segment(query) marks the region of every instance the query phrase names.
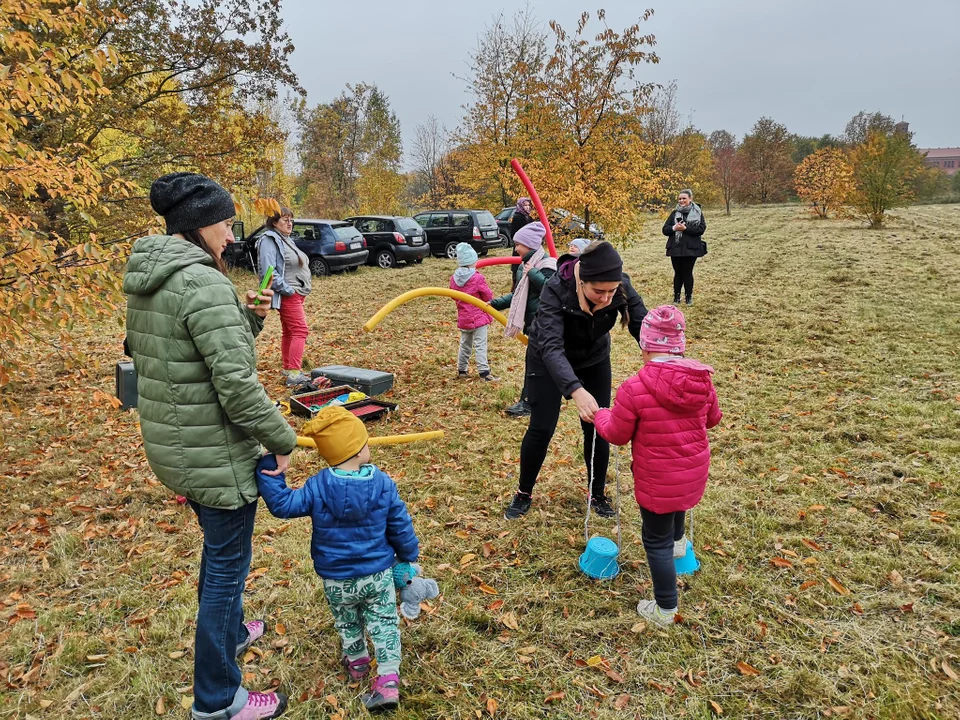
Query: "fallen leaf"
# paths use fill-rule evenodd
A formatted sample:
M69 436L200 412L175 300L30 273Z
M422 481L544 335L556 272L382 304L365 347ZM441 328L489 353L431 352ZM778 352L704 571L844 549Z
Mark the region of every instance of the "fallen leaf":
M813 511L821 511L826 509L826 506L819 504L816 504L809 506L808 510Z
M508 612L501 616L500 620L503 625L510 629L515 630L519 630L519 625L515 615L512 611Z
M465 565L474 560L477 556L473 553L465 553L460 560L460 565Z
M914 607L914 603L912 602L900 606L899 610L903 613L909 613L913 612Z
M799 587L799 591L804 591L819 584L817 581L809 580L803 582Z
M944 659L941 664L941 667L943 671L951 680L955 681L960 681L960 677Z
M722 706L718 703L710 699L709 704L714 713L718 715L718 716L723 714L723 710Z
M487 609L494 612L502 608L504 604L504 600L497 600L489 605Z
M629 703L632 697L628 694L620 694L616 699L614 703L614 707L618 710L623 710Z
M640 634L645 630L647 626L646 622L637 622L630 629L632 633Z
M182 651L175 651L168 654L169 659L178 659L182 658L185 654L185 651L180 650Z
M673 695L675 691L673 687L669 685L664 685L652 680L648 680L648 685L668 695Z
M620 674L613 670L605 670L604 673L606 676L615 682L620 683L624 683L624 678Z
M157 701L154 709L156 715L161 716L166 714L167 710L164 696L160 696Z
M564 691L556 691L547 695L544 701L546 705L560 700L566 697Z
M838 593L842 595L848 595L852 592L844 586L838 581L832 577L828 577L828 584Z
M737 670L743 675L746 676L760 676L760 671L754 667L744 661L740 661L736 663Z
M793 568L793 563L785 558L779 557L775 557L770 559L769 563L773 566L783 568Z
M108 658L108 654L95 654L93 655L87 655L86 658L88 662L100 662Z
M484 558L489 558L494 552L494 548L491 542L484 542L482 548Z
M903 583L903 578L900 573L893 569L888 575L888 579L892 584L897 585Z
M603 664L603 660L602 656L598 655L590 656L586 661L587 666L591 667L595 667L599 666Z
M479 588L484 594L497 595L497 590L485 583L479 583Z
M282 622L277 622L275 626L275 630L277 634L282 636L287 634L287 630L285 626Z
M532 655L536 653L538 649L536 646L526 646L518 649L516 653L521 654Z
M324 700L335 709L339 707L339 702L338 698L334 695L330 694L330 695L325 696Z
M801 542L810 549L814 551L821 551L822 547L817 543L811 540L802 537Z
M497 700L493 698L488 698L486 702L486 708L491 717L495 715L498 705Z
M850 610L855 614L859 616L863 616L863 609L859 602L855 602Z
M191 710L194 703L194 696L184 695L181 699L180 704L181 708L185 710Z

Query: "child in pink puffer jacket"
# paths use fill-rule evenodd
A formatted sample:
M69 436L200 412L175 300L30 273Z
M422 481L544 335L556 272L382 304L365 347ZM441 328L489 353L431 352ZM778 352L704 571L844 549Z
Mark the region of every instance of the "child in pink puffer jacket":
M628 379L618 388L613 409L600 409L595 416L596 433L612 444L623 445L632 440L632 465L636 497L642 516L642 538L653 583L655 600L641 600L637 607L639 615L662 627L673 625L678 603L674 558L684 556L687 541L684 532L684 512L697 505L703 495L709 471L710 449L706 431L719 423L722 416L711 379L712 368L695 360L685 358L685 318L678 308L666 304L650 311L643 319L640 337L644 365L638 374Z
M492 316L468 302L457 300L458 326L461 333L457 365L459 378L468 378L468 368L471 355L475 353L478 372L481 379L488 381L498 380L490 371L487 354L487 327L492 321ZM476 270L477 252L467 243L459 243L456 248L458 267L451 278L449 288L465 293L488 303L492 300L493 294L483 275Z

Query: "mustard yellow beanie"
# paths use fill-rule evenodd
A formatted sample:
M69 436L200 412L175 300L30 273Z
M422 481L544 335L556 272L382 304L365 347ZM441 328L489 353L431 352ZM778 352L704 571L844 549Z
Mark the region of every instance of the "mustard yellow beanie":
M336 466L357 455L368 442L368 434L362 421L357 417L341 406L330 406L318 412L315 418L306 423L302 429L303 435L313 438L319 453L330 466Z

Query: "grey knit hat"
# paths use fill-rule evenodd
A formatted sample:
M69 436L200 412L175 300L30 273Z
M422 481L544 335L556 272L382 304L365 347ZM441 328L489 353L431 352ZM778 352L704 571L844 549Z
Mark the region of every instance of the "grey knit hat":
M201 174L185 172L178 172L164 175L153 182L150 192L151 208L165 219L167 235L212 225L232 217L237 213L230 193L213 180Z

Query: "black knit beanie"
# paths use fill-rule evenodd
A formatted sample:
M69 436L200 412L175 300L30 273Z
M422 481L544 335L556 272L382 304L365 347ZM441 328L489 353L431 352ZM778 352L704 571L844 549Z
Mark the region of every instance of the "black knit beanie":
M237 213L230 193L217 183L206 176L196 173L178 172L164 175L153 182L150 192L150 202L155 212L165 218L167 235L212 225L232 217Z
M606 241L599 243L593 248L582 253L579 257L579 279L584 282L620 282L622 278L622 260L613 245Z

